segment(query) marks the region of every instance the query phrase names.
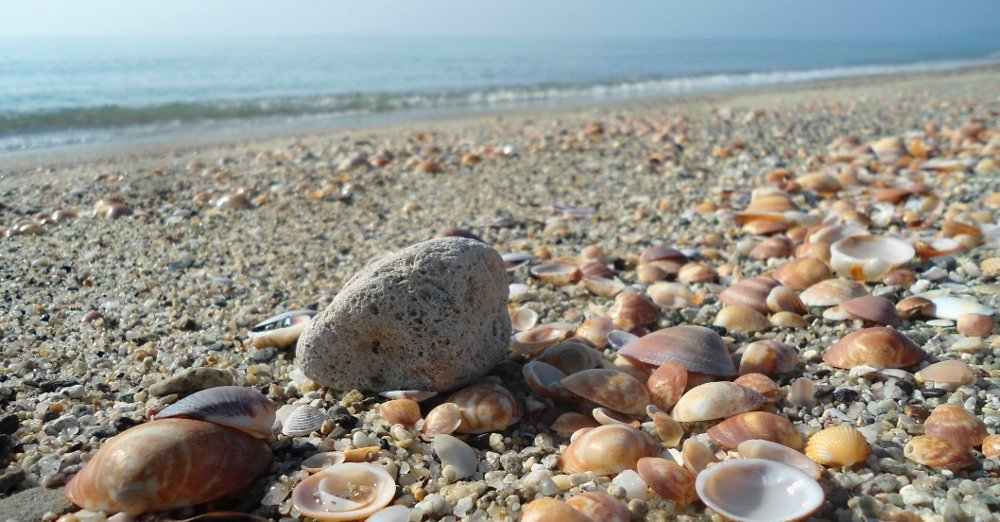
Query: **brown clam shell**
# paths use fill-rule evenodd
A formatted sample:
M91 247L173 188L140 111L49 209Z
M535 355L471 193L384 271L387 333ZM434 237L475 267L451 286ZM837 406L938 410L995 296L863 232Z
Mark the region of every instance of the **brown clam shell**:
M994 321L992 317L977 313L966 313L959 316L956 325L958 332L965 336L986 338L991 334L994 328Z
M736 376L738 372L726 347L718 333L706 327L691 325L682 325L657 331L642 337L630 343L618 352L624 356L657 366L671 360L681 362L689 371L724 377Z
M777 280L767 277L762 276L743 280L728 288L719 295L719 300L724 303L732 305L740 305L749 307L763 314L767 314L771 311L767 304L767 298L772 289L776 287L780 284Z
M773 403L777 401L781 394L781 390L777 383L769 377L760 373L748 373L742 375L734 380L734 383L752 390L762 395L766 398L768 403Z
M794 371L798 367L800 360L797 352L785 343L771 339L752 342L739 350L737 354L741 355L739 369L741 375L749 373L761 373L767 375L777 375Z
M654 371L647 380L646 386L648 390L651 402L664 411L669 411L679 399L687 386L688 372L684 365L676 361L667 361Z
M660 446L652 437L637 429L621 424L608 424L591 429L575 438L564 452L559 461L559 467L564 473L592 472L599 475L612 475L627 469L633 469L640 458L654 456L659 453Z
M803 445L802 437L789 420L783 416L772 413L760 411L751 411L734 416L709 428L707 432L710 437L726 450L735 450L738 445L744 441L757 439L770 441L784 445L797 450L802 449Z
M926 353L906 336L894 329L887 327L872 327L853 332L835 343L823 356L823 361L829 365L839 368L850 369L860 365L868 365L883 368L908 368L918 363L926 357Z
M760 260L765 260L775 258L783 258L791 256L793 252L793 245L791 240L785 236L777 235L769 238L756 245L749 253L749 258Z
M819 307L834 306L850 299L867 295L865 288L860 282L842 278L828 279L817 283L802 291L799 295L800 300L808 307Z
M676 447L681 441L684 435L683 427L675 420L667 414L661 411L651 413L650 417L653 421L656 431L663 445L667 447Z
M566 503L586 516L592 522L630 522L631 514L626 504L614 497L599 491L588 491L576 495L567 500Z
M684 467L691 471L696 475L712 464L720 462L713 451L693 437L686 438L682 445L682 454L684 463Z
M829 467L852 466L867 459L871 452L869 444L862 434L852 426L844 424L824 429L810 437L805 449L805 453L809 458L818 463Z
M977 461L969 449L954 444L947 440L928 435L922 435L913 438L904 448L904 454L907 459L934 468L942 468L955 471L976 465Z
M672 417L679 422L692 422L724 418L760 408L767 402L766 398L761 394L732 382L721 381L702 384L692 389L683 395L674 407Z
M983 440L988 434L986 424L973 414L962 407L950 404L941 404L934 409L926 420L924 426L925 434L947 440L956 445L971 448L980 446Z
M755 310L749 307L740 305L729 305L724 308L718 313L713 322L714 326L720 326L724 328L729 332L735 332L747 334L753 333L768 329L772 326L766 316Z
M783 311L790 312L797 314L804 314L809 311L795 292L784 286L777 286L772 289L766 298L765 302L768 308L772 312L779 312Z
M678 281L688 284L695 283L703 283L713 281L718 278L718 272L713 268L704 264L698 263L688 263L681 267L677 275Z
M896 303L895 308L898 317L910 319L921 316L933 316L935 307L932 301L923 297L913 296L909 296Z
M413 426L421 417L420 407L418 403L410 399L396 399L382 403L379 407L379 413L389 422L395 424L400 424L409 427Z
M794 290L804 290L821 281L829 279L834 276L826 263L818 259L812 258L798 258L787 263L774 272L773 277L783 285Z
M421 433L422 437L427 440L432 440L436 435L443 434L450 434L456 431L462 422L462 415L461 410L458 405L450 402L444 402L431 410L425 418Z
M672 461L656 457L646 457L638 460L636 468L639 474L649 487L664 499L673 501L681 506L686 506L692 503L698 497L695 488L695 475L691 471Z
M451 395L445 402L454 403L459 407L462 420L456 431L460 433L469 433L474 434L503 430L520 420L523 412L520 401L508 390L504 387L496 384L487 383L466 387Z
M642 415L651 398L642 382L628 374L617 370L607 369L591 369L578 372L564 378L561 383L565 389L586 399L614 410L633 415Z
M628 331L638 326L642 326L656 323L659 319L659 309L643 296L633 291L626 290L616 296L614 305L609 309L609 314L615 323L624 330Z
M842 312L854 318L860 319L868 323L873 323L886 326L898 327L900 323L896 308L892 302L883 297L869 295L847 300L824 313L824 318L829 314L835 318L839 318L838 312Z

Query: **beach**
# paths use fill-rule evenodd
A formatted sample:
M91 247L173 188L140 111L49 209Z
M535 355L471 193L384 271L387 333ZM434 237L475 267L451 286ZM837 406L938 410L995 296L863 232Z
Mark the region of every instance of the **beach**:
M585 491L604 491L624 501L635 520L705 520L705 504L678 505L652 493L645 499L633 498L609 476L575 476L556 492L539 493L542 479L563 475L555 463L570 441L550 427L555 414L575 408L538 395L520 376L525 357L515 353L493 373L526 405L523 419L499 434L467 436L481 463L469 480L448 481L430 449L411 427L403 441L379 413L382 396L321 388L295 374L295 349L254 348L247 333L267 317L295 310L323 310L349 279L373 258L434 237L441 229L460 228L476 234L500 253L521 252L535 256L528 266L509 272L510 282L528 286L508 307L536 311L538 324L561 322L577 325L610 311L615 297L602 297L577 284L556 286L529 274L530 267L549 260L579 260L584 247L598 246L614 276L643 295L652 286L635 271L644 248L663 243L717 272L717 277L689 284L646 330L689 324L711 325L724 305L719 293L740 279L772 273L795 255L755 259L748 253L772 233L787 234L797 246L807 231L832 214L905 239L943 235L942 222L971 223L955 252L908 261L913 280L866 283L867 292L896 302L920 292L942 291L975 300L995 311L1000 304L997 265L983 262L1000 256L1000 236L989 227L1000 224L1000 189L1000 67L981 67L940 73L856 78L751 90L545 109L528 108L421 121L359 123L358 127L219 137L29 154L0 159L1 367L0 519L53 519L76 510L50 494L38 505L15 500L41 488L57 491L108 438L146 420L146 411L178 399L178 394L154 396L149 388L186 368L209 367L230 371L235 384L258 389L277 405L306 403L326 412L340 405L357 425L324 424L321 431L305 436L278 435L270 441L273 463L245 494L218 507L276 520L296 520L288 493L301 478L300 461L319 450L375 445L399 467L397 503L413 508L411 520L516 520L536 495L567 499ZM862 322L824 320L822 308L800 314L805 325L726 333L731 350L758 339L776 339L793 347L801 360L795 370L775 379L785 396L794 380L805 376L815 387L815 407L801 407L782 397L769 409L788 418L804 438L847 418L868 435L872 456L851 467L827 467L819 481L827 498L813 516L820 520L994 520L1000 507L999 461L974 451L977 465L960 471L924 466L904 457L903 447L923 430L921 416L940 404L966 405L994 435L1000 432L1000 367L996 327L980 338L958 333L953 323L933 317L905 317L898 329L928 353L921 363L886 374L831 368L821 356L839 338L862 327ZM782 190L806 218L768 234L752 233L735 216L749 205L755 190ZM979 372L973 383L950 388L916 382L913 373L931 362L960 358ZM870 146L894 136L904 148L893 156ZM687 433L727 458L697 424ZM887 188L905 189L896 201L872 199ZM180 520L206 511L200 506L170 514ZM598 350L610 363L621 356L608 347ZM836 186L811 185L821 173ZM881 226L871 223L888 211L891 217Z

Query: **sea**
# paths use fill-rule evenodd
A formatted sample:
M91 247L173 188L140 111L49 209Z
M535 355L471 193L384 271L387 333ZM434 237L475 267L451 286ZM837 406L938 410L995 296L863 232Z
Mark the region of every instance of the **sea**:
M21 39L0 38L0 157L60 149L176 140L179 136L206 136L300 129L334 128L363 122L539 106L546 107L735 90L839 78L949 70L1000 63L1000 35L981 35L975 38L946 37L893 41L850 42L718 39L629 39L311 36L239 38L99 38Z

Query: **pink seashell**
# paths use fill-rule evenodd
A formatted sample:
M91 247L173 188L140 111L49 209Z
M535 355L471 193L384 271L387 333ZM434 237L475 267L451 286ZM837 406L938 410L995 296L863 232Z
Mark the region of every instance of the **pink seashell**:
M647 391L643 383L630 375L621 371L608 369L592 369L578 372L568 376L561 381L564 388L586 399L617 411L634 415L642 415L650 399Z
M760 408L768 401L763 395L734 383L725 381L702 384L694 388L683 395L674 408L672 414L673 418L679 422L692 422L724 418Z
M611 475L627 469L634 469L639 458L654 456L659 452L660 446L648 435L637 429L621 424L610 424L591 429L574 439L564 452L559 462L560 469L567 473L575 473L589 471L599 475Z
M689 371L719 376L734 376L738 373L730 355L720 336L714 331L708 328L692 325L682 325L657 331L630 342L620 350L620 354L643 362L657 366L671 360L676 361L684 365Z
M480 384L467 387L451 395L446 401L455 404L459 407L462 421L456 430L460 433L483 433L493 431L502 431L520 420L523 412L520 401L508 390L502 386L495 384Z

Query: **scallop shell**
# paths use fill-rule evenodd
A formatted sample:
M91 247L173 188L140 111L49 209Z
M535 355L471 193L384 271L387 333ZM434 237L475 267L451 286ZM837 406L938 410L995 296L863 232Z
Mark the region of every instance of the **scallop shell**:
M871 452L870 445L861 433L852 426L844 424L824 429L810 437L805 449L805 453L809 458L818 463L829 467L852 466L867 459Z
M1000 434L993 434L995 435L990 435L985 438L982 443L982 452L986 458L995 458L1000 457Z
M978 380L975 371L971 366L964 362L959 360L945 360L930 365L922 369L915 374L917 382L926 382L941 383L956 386L973 384Z
M985 423L973 414L962 407L950 404L941 404L934 409L926 420L924 426L925 434L946 440L956 445L971 448L980 446L983 440L988 434Z
M914 248L904 241L886 236L865 235L867 236L850 236L831 245L831 264L835 271L842 276L865 281L876 281L891 269L909 262L916 254Z
M901 333L889 327L871 327L854 332L844 337L832 346L823 356L823 361L830 366L847 369L862 365L867 365L883 368L907 368L919 363L927 354L918 346Z
M646 457L638 460L636 468L639 474L649 487L665 500L670 500L681 506L686 506L698 499L695 490L695 475L681 465L666 459L654 457Z
M754 439L741 442L737 447L738 454L747 459L762 459L775 461L798 468L814 479L819 479L822 473L822 468L802 453L785 445L765 440Z
M767 298L772 289L780 285L780 283L774 279L767 277L755 277L743 280L723 291L719 296L719 300L724 303L732 305L740 305L749 307L763 314L771 313L767 303Z
M621 371L608 369L592 369L578 372L568 376L561 381L564 388L586 399L614 410L633 415L642 415L650 400L649 395L643 383L630 375Z
M763 395L734 383L726 381L705 383L692 389L683 395L674 407L672 417L679 422L692 422L724 418L760 408L768 401Z
M188 396L156 413L151 417L155 420L171 418L183 418L206 421L240 430L258 438L266 438L271 436L271 430L275 420L275 406L269 399L255 389L236 386L220 386L199 391Z
M411 427L421 419L421 414L419 404L411 399L397 399L382 403L379 407L380 414L389 422L393 424L400 424L407 427Z
M621 424L608 424L591 429L574 439L563 453L559 463L560 469L566 473L592 472L598 475L611 475L627 469L633 469L640 458L654 456L659 453L660 445L649 436L637 429Z
M603 316L595 316L586 320L578 327L574 333L575 336L586 339L596 347L602 349L609 344L608 333L618 328L609 317Z
M736 376L738 372L726 347L718 333L706 327L691 325L682 325L657 331L642 337L629 343L618 352L623 355L656 366L671 360L681 362L689 371L724 377Z
M847 279L829 279L820 282L808 288L799 294L800 299L807 307L824 307L837 305L848 300L866 295L867 293L863 285L855 281Z
M431 410L426 417L421 432L421 436L426 440L431 440L439 434L449 434L455 432L462 423L462 412L458 405L450 402L444 402Z
M636 327L656 323L659 319L659 309L643 296L633 291L624 291L616 296L614 305L609 309L609 315L618 326L625 330L631 330Z
M505 387L495 384L486 383L466 387L451 395L446 401L455 404L459 407L462 420L456 431L460 433L468 433L475 434L503 430L520 420L523 412L520 401Z
M786 263L774 272L773 277L784 286L794 290L804 290L817 283L831 278L833 274L823 261L813 258L799 258Z
M567 341L550 346L533 360L547 363L557 368L568 375L600 366L604 358L602 354L596 350L578 342Z
M586 516L592 522L629 522L631 518L631 513L625 503L605 493L598 491L588 491L576 495L567 500L566 503ZM561 517L555 520L563 520Z
M817 481L799 469L776 461L757 459L736 459L716 465L699 474L695 485L698 496L708 507L731 520L745 522L778 522L804 519L821 507L824 501L824 493Z
M541 497L532 501L524 507L521 522L548 522L557 520L561 522L593 522L590 518L565 502L548 497Z
M747 334L753 333L771 328L771 322L761 313L749 307L738 305L729 305L724 308L718 313L713 322L714 326L720 326L731 332L735 332Z
M248 336L256 348L263 348L272 347L282 349L294 346L303 330L311 319L318 312L311 310L299 310L282 313L264 320L253 327L249 332Z
M654 371L647 380L646 385L651 402L664 411L671 410L682 395L687 385L687 369L680 363L676 361L667 361Z
M707 432L710 437L726 450L734 450L742 442L755 439L766 440L784 445L797 450L803 447L802 437L789 420L783 416L772 413L760 411L751 411L734 416L709 428Z
M969 449L954 444L947 440L928 435L922 435L913 438L904 448L904 456L910 460L930 467L947 469L954 472L975 465L977 461Z
M761 373L767 375L778 375L794 371L799 366L800 360L797 352L785 343L771 339L752 342L736 352L740 355L739 373L743 375L749 373Z
M108 440L79 473L70 480L65 489L66 497L75 504L93 511L118 512L123 511L132 515L194 506L247 488L256 478L267 470L271 460L271 448L263 441L227 427L197 420L172 418L147 423L129 429Z
M579 279L580 272L576 265L564 262L549 262L534 266L530 270L531 274L544 282L557 287L567 285Z
M869 323L895 327L899 327L900 321L893 303L884 297L874 296L864 296L848 300L834 307L828 309L823 313L824 318L834 320L859 319Z
M293 410L284 421L282 425L282 433L289 436L305 436L315 431L319 430L323 423L329 417L322 411L307 405L300 405Z
M379 511L391 502L396 492L395 482L389 473L377 466L364 463L342 463L327 468L305 479L294 488L291 498L294 506L302 515L324 521L353 520L363 519Z

